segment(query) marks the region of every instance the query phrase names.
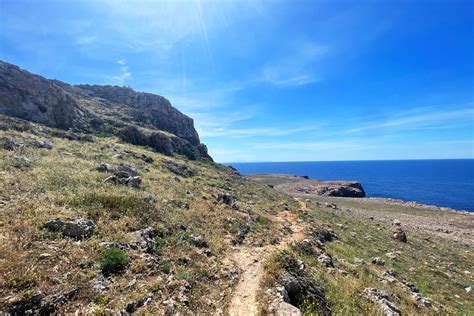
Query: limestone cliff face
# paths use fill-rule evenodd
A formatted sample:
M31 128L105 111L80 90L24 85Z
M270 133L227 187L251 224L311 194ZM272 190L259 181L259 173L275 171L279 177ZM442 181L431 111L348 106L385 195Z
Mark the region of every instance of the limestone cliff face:
M193 120L173 107L167 99L161 96L149 93L137 92L130 88L114 86L86 85L72 85L56 80L50 80L40 76L32 74L14 65L0 61L0 113L43 124L52 127L64 129L72 129L87 132L97 132L116 135L129 142L136 144L149 146L166 154L180 154L192 159L211 159L207 152L206 146L200 143L198 134L194 127Z
M167 99L159 95L141 92L137 92L130 88L114 86L86 85L77 85L73 87L81 90L75 90L86 96L93 97L97 97L108 100L114 103L124 105L128 113L127 114L137 121L154 127L160 130L167 131L187 140L194 145L199 145L199 137L193 125L193 120L176 109L171 104Z
M16 66L0 61L0 112L9 115L44 124L52 127L65 128L69 128L82 123L87 115L84 110L80 108L75 99L68 93L55 83L40 76L34 75L23 70Z

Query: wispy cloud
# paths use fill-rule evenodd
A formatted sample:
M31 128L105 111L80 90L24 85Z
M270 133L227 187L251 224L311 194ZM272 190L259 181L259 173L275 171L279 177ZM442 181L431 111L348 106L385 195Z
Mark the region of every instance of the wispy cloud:
M291 128L286 128L282 126L278 127L245 128L238 129L232 128L226 128L222 127L203 130L201 131L201 135L205 137L267 137L284 136L299 133L318 130L320 129L320 126L314 125L306 126Z
M132 74L129 70L129 68L126 64L126 61L124 60L121 60L117 61L117 64L121 65L119 74L114 76L111 76L111 78L114 84L123 85L127 80L131 78Z
M411 111L394 114L391 118L373 121L356 128L346 130L345 133L349 134L373 130L386 129L437 129L442 128L447 126L458 127L460 123L472 123L474 120L474 110L473 103L469 103L470 106L456 109L444 110L435 110L428 108L412 109ZM452 122L456 122L455 126Z
M327 45L308 41L306 42L297 42L291 46L293 50L289 52L284 56L271 61L262 69L261 76L263 82L282 87L299 86L314 83L322 80L320 71L322 70L318 66L318 62L328 53L329 49Z

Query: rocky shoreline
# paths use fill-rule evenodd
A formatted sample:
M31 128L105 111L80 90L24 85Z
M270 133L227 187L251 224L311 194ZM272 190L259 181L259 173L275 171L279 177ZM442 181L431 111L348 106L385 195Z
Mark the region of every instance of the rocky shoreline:
M410 233L423 234L428 239L432 237L470 246L474 245L474 212L464 211L424 204L412 201L405 201L391 198L365 197L356 198L348 196L331 196L320 194L316 191L308 192L300 189L309 182L313 182L317 185L334 185L334 181L328 181L310 180L306 177L280 174L259 174L257 175L249 175L248 178L261 183L272 186L278 191L291 196L304 199L320 207L337 212L344 212L354 217L385 225L390 225L395 221L401 221ZM341 184L352 183L345 181L335 181Z
M402 206L406 206L424 209L436 210L443 211L451 212L462 213L470 215L474 215L474 212L472 212L465 210L459 210L447 207L443 207L435 205L425 204L414 201L407 201L399 199L390 198L370 197L366 197L366 199L376 201L380 201L389 204Z
M325 196L342 197L348 197L361 198L366 196L365 192L360 182L354 181L329 181L313 180L306 176L302 176L282 174L254 174L247 177L253 180L264 183L290 195L300 195L298 194Z
M474 215L474 213L467 210L459 210L447 207L425 204L414 201L407 201L393 198L371 197L367 197L361 183L357 181L352 181L342 180L332 181L314 180L305 175L277 174L253 174L246 177L258 182L266 184L276 189L281 192L291 195L296 195L302 197L323 196L340 198L341 199L347 198L351 199L355 198L386 203L390 205L410 207L424 209L461 213Z

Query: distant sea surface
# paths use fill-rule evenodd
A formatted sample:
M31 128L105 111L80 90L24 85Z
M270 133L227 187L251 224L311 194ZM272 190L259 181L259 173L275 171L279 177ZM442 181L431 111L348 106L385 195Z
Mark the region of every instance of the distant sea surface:
M415 201L420 203L474 212L474 159L461 159L459 160L407 160L385 161L349 161L327 162L274 162L252 163L228 163L236 168L243 174L266 173L279 173L301 175L308 175L311 179L328 180L355 180L361 182L368 197L396 198L406 201Z

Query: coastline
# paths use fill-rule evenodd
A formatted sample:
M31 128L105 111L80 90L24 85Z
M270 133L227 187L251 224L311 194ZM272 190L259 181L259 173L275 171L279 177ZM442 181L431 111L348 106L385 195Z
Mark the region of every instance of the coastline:
M353 197L325 196L294 190L299 184L310 181L306 177L281 174L259 174L255 175L247 175L248 178L260 183L271 186L277 191L306 201L322 208L336 212L343 212L351 216L380 225L389 226L396 220L402 222L406 229L413 234L423 234L427 239L434 238L459 243L470 246L474 246L474 212L459 210L397 199L373 197ZM322 183L325 181L316 181Z
M380 201L384 202L384 203L403 206L408 206L417 208L434 210L451 212L468 214L469 215L474 215L474 211L462 210L446 207L429 204L425 204L415 201L407 201L400 199L393 198L373 197L365 197L365 199Z
M304 182L309 183L314 183L330 185L342 185L346 184L357 183L361 185L361 189L363 190L363 183L357 181L341 180L335 180L329 181L316 179L312 179L305 175L298 175L279 173L257 173L253 174L247 174L246 177L259 182L273 186L280 191L292 195L297 195L301 197L305 195L313 196L320 196L315 194L306 189L303 194L302 190L296 186ZM347 198L368 199L376 201L381 201L388 204L418 208L423 209L429 209L435 211L442 211L462 213L470 214L474 214L474 210L458 209L449 207L423 203L415 200L405 200L397 198L370 196L337 196L337 198Z

